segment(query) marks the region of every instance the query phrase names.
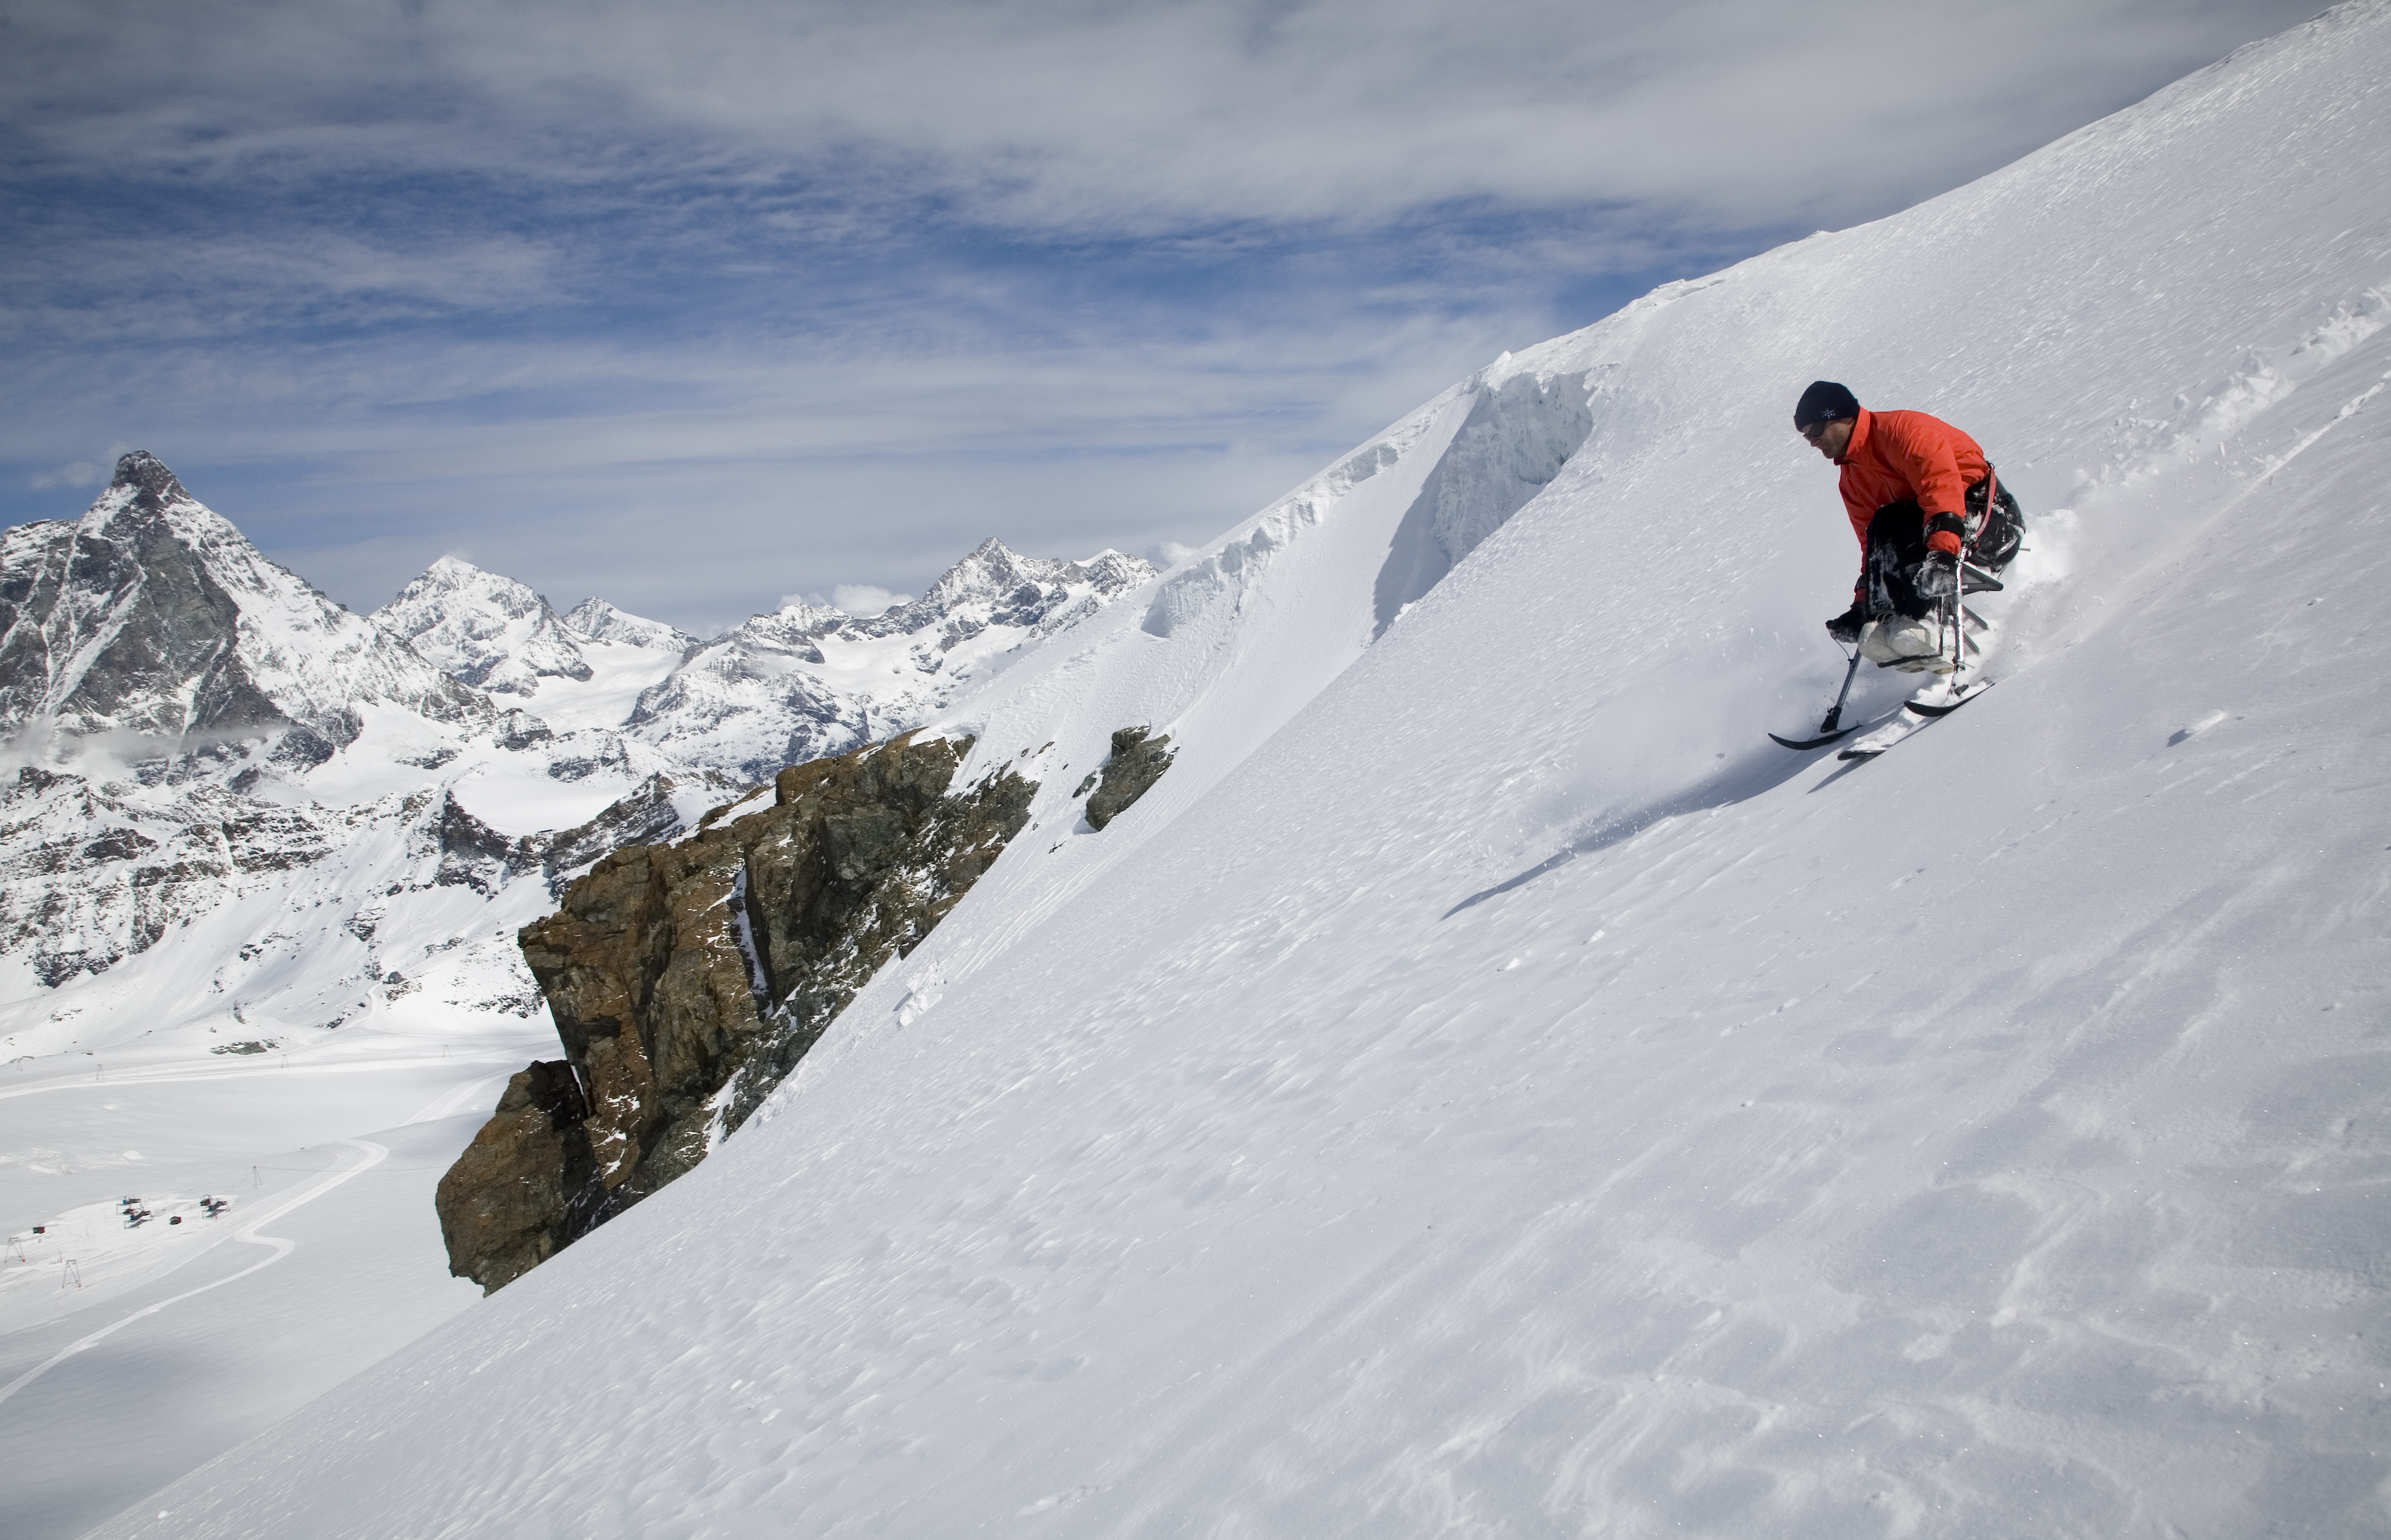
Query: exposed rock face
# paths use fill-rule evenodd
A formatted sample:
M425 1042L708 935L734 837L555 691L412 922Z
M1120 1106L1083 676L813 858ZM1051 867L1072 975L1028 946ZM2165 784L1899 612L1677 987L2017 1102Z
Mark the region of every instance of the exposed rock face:
M492 828L458 802L453 790L445 794L439 823L440 864L434 882L442 886L462 886L489 896L518 876L538 871L554 897L564 892L569 874L618 847L668 838L682 827L674 794L690 782L717 792L732 789L736 783L714 772L690 772L678 776L659 772L583 824L569 828L511 837Z
M579 652L576 635L543 597L519 582L481 570L456 558L443 557L370 618L384 630L407 641L417 653L465 683L495 694L533 695L545 676L588 681L594 672Z
M1175 757L1175 751L1168 750L1169 736L1149 738L1149 727L1134 726L1118 729L1111 736L1112 753L1100 770L1100 782L1084 813L1092 828L1101 830L1146 792L1160 777Z
M259 553L233 526L191 498L168 468L144 451L123 456L111 483L79 521L27 523L0 535L0 732L20 742L112 734L150 739L159 754L216 748L235 740L277 740L279 758L303 766L320 763L358 733L355 703L381 700L446 723L488 716L486 700Z
M260 804L219 786L197 783L161 802L128 794L127 789L25 764L0 786L0 956L22 956L41 984L52 988L83 973L98 973L149 948L177 922L213 907L229 894L271 883L286 872L317 863L330 851L335 836L306 811Z
M493 1116L438 1184L436 1205L448 1254L476 1257L482 1270L474 1277L492 1290L530 1270L588 1227L592 1216L575 1208L576 1200L585 1204L602 1191L592 1179L593 1161L586 1128L587 1104L572 1065L564 1061L536 1061L511 1078ZM539 1180L530 1174L556 1172L558 1181Z
M543 1135L531 1110L566 1105L526 1081L442 1184L439 1200L454 1273L493 1288L688 1170L755 1110L877 969L918 945L1024 826L1035 785L1003 770L952 796L948 790L970 744L910 737L781 771L769 807L758 793L706 819L699 834L678 844L620 848L569 888L561 911L522 931L523 954L547 996L587 1110Z

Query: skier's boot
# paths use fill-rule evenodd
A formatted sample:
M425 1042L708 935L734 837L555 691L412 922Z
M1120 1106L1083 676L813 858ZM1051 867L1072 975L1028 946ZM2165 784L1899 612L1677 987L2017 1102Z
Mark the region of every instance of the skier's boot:
M1886 617L1862 639L1861 655L1881 667L1896 667L1910 671L1932 666L1943 651L1939 628L1930 619L1916 619L1895 614Z

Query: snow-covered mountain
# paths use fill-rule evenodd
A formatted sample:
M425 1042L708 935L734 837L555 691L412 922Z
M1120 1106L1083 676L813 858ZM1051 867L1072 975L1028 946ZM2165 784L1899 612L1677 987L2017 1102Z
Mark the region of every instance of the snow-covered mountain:
M594 672L577 646L583 640L542 597L518 582L482 571L457 558L443 557L371 617L375 623L407 641L419 655L463 682L493 694L535 695L543 680L553 678L587 683Z
M990 539L917 600L871 619L802 607L758 618L708 645L591 597L565 618L524 584L445 557L371 618L355 616L263 555L149 454L134 452L81 520L19 525L0 537L0 725L14 777L1 835L0 1042L10 1057L98 1049L132 1033L220 1032L226 1010L279 1031L336 1026L386 1000L379 969L359 971L345 935L378 895L460 883L493 902L520 878L535 877L493 936L531 918L612 841L663 837L777 768L910 727L1028 647L1065 629L1153 575L1148 565L1110 552L1085 564L1018 558ZM472 977L440 995L447 1006L525 1014L531 983L509 940L445 959ZM295 930L250 912L329 879L348 913ZM223 953L280 956L279 985L230 1001ZM196 976L214 982L162 1016L126 1007ZM196 922L239 898L254 932L231 941ZM57 992L110 974L93 1000ZM448 951L448 915L421 942Z
M403 892L461 885L490 901L514 878L536 874L514 924L550 902L561 853L594 860L608 831L671 832L734 785L601 727L560 732L462 682L419 653L401 630L355 615L260 554L231 524L192 498L155 456L134 452L81 521L23 525L6 533L0 589L0 723L11 757L0 837L0 1042L11 1057L99 1049L160 1033L200 1053L226 1032L280 1046L427 989L423 962L385 969L354 934ZM413 941L449 980L424 998L468 1013L495 1008L520 1020L541 1010L510 941L455 950L460 915L441 901ZM493 840L527 841L502 874L485 857ZM305 892L306 922L275 918ZM464 590L484 575L460 567L446 575ZM384 917L383 949L408 925ZM505 600L505 579L474 590Z
M1024 653L1151 580L1157 571L1148 562L1108 550L1082 562L1018 557L992 537L945 572L922 597L871 618L798 603L752 620L692 649L670 675L640 695L625 730L673 754L761 781L781 766L838 753L914 726L1001 673Z
M564 617L565 623L587 642L628 645L650 650L682 651L696 644L696 638L665 623L630 615L595 597L584 600Z
M1495 365L933 720L976 738L970 764L1037 780L1031 825L931 937L867 986L748 1127L682 1179L275 1430L124 1512L103 1535L911 1533L2289 1535L2391 1533L2386 1444L2385 892L2387 634L2374 601L2391 570L2391 4L2364 0L2231 58L1982 181L1881 223L1795 243ZM1985 608L1997 689L1865 765L1784 753L1760 733L1813 722L1842 673L1817 623L1842 605L1855 557L1828 470L1787 431L1790 402L1816 376L1965 425L2028 507L2030 549ZM1074 790L1126 722L1172 737L1178 765L1102 832L1076 820ZM1864 680L1855 714L1891 720L1912 680Z
M520 710L532 711L548 725L565 730L619 729L631 715L640 695L668 676L695 640L669 625L628 614L593 597L564 617L527 585L451 557L440 558L371 618L386 631L405 638L422 655L460 681L502 696Z
M235 758L303 766L317 764L361 731L360 707L384 705L449 725L489 716L486 701L257 552L231 525L191 498L165 466L144 452L123 456L111 483L79 521L21 524L0 535L0 728L18 755L101 751L119 735L136 753L193 754L210 764Z
M1025 652L1156 577L1152 564L1109 550L1082 561L1019 557L992 537L944 572L923 596L871 617L795 601L704 642L591 597L562 617L527 585L444 557L372 618L461 682L516 699L553 725L617 728L675 759L760 783L786 765L840 753L913 727L1002 672Z

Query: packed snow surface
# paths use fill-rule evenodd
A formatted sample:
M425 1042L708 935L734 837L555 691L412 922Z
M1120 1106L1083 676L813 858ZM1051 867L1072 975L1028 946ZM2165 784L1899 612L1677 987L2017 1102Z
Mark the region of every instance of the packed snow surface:
M277 1427L119 1516L106 1535L1405 1534L2196 1536L2391 1534L2391 719L2381 596L2391 584L2391 4L2369 0L2246 51L1993 176L1882 223L1794 244L1490 366L1144 589L1023 657L945 719L1042 784L1029 829L931 939L862 994L758 1120L685 1179ZM1787 430L1790 401L1816 376L1964 425L2026 504L2031 549L1985 604L1997 689L1864 765L1783 752L1760 734L1811 726L1842 672L1817 622L1842 607L1855 557L1828 469ZM1172 736L1180 763L1101 835L1076 819L1071 791L1127 721ZM1914 679L1864 679L1855 715L1884 717Z

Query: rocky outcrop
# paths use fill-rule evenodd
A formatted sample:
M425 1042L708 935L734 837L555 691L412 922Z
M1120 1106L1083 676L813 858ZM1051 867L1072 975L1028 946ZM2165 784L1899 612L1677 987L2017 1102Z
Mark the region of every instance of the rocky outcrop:
M949 794L970 742L905 738L781 771L769 806L759 793L707 817L698 834L679 843L620 848L570 887L559 912L523 930L523 952L548 999L582 1105L576 1112L550 1077L523 1082L441 1186L439 1204L453 1272L493 1289L690 1169L759 1107L863 983L887 960L909 954L965 893L1026 822L1035 785L1004 769ZM553 1125L543 1133L534 1113L544 1108Z
M1133 726L1118 729L1111 737L1111 755L1096 774L1097 789L1086 804L1085 815L1092 828L1101 830L1151 789L1171 764L1176 752L1168 748L1169 737L1149 738L1149 727Z
M435 1201L448 1253L478 1258L477 1281L492 1290L536 1266L588 1226L591 1215L575 1209L576 1200L586 1205L601 1190L590 1178L594 1164L586 1127L588 1106L572 1064L564 1061L536 1061L511 1078L494 1114L438 1184ZM530 1173L558 1173L556 1181L536 1180Z

